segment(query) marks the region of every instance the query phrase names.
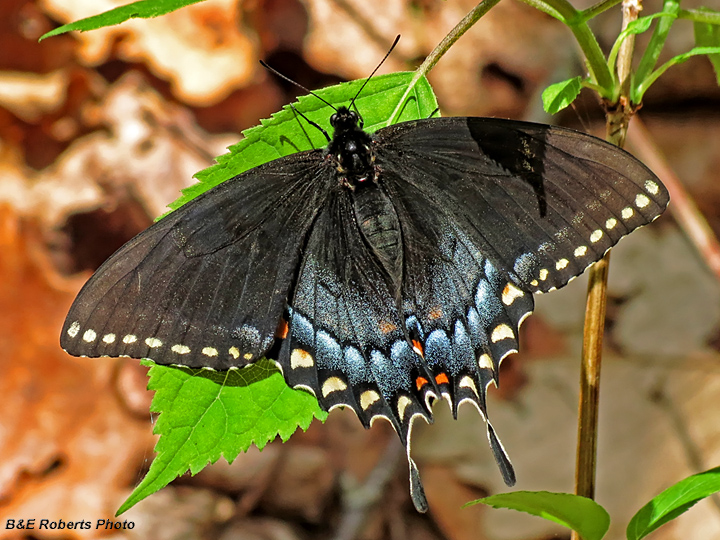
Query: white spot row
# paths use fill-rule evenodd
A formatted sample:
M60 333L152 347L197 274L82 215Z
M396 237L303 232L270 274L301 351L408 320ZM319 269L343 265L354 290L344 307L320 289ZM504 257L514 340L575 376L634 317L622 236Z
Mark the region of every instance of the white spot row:
M646 195L641 193L635 196L635 206L640 209L647 207L651 201ZM659 187L657 183L647 179L644 185L647 192L656 195L659 191ZM603 238L604 234L603 230L597 229L590 234L589 241L594 244L599 242ZM544 268L540 270L538 278L530 282L532 286L537 287L540 281L545 281L548 276L548 270ZM622 209L621 216L625 221L633 217L635 213L634 209L628 206ZM574 254L576 258L584 257L588 251L587 246L581 245L575 249ZM569 265L569 261L565 258L561 258L556 262L555 266L558 271L565 269ZM610 231L616 227L618 222L616 218L612 217L606 220L605 228ZM546 251L549 247L544 243L537 251ZM556 234L557 237L562 232L564 236L564 229Z
M147 346L154 349L158 349L164 345L162 341L155 337L148 337L143 341ZM175 344L169 349L173 352L180 355L185 355L190 353L191 349L187 346L183 344ZM87 343L92 343L98 338L97 333L91 329L87 329L82 335L82 339ZM74 321L68 329L67 333L72 339L79 335L81 327L78 321ZM117 339L117 335L113 333L104 334L101 340L104 344L109 345L115 343ZM204 356L211 357L217 357L219 353L218 349L211 347L204 347L201 351ZM137 343L138 337L133 334L126 334L121 339L122 343L127 345ZM240 357L240 350L234 346L228 349L228 353L236 360ZM251 360L253 356L252 353L247 353L242 356L246 360Z
M494 365L492 359L490 355L486 353L483 353L478 360L479 368L483 369L487 369L494 370Z
M405 413L408 406L412 404L412 400L408 397L403 395L398 398L397 408L400 421L404 421Z
M470 376L466 375L460 380L459 387L464 388L468 388L473 391L476 397L479 397L477 387L474 380Z

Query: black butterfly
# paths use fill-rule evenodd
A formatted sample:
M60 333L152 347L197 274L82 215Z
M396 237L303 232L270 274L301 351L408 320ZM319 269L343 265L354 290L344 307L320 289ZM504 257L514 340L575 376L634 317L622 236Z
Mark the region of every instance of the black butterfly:
M413 500L419 511L427 508L417 469L410 456L410 432L414 418L432 419L431 402L440 397L448 398L454 415L462 402L473 402L487 421L486 387L497 382L499 361L518 348L518 327L534 307L532 295L564 286L631 231L656 219L668 205L668 191L651 171L625 151L592 136L557 127L489 118L436 118L400 123L367 135L356 112L341 106L331 118L334 134L327 148L302 152L267 163L228 180L181 207L131 240L103 264L78 294L62 330L61 346L72 355L148 357L157 363L224 370L248 365L272 353L288 384L312 392L325 410L341 405L351 407L367 428L376 417L389 418L408 450ZM488 438L506 484L515 484L513 467L488 420Z

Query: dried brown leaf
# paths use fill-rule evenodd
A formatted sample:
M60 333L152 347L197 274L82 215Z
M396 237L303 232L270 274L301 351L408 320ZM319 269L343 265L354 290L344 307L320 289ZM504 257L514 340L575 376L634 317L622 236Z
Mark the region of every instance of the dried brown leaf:
M253 36L243 31L241 5L235 0L217 0L192 5L158 18L127 21L121 25L75 34L80 43L77 54L82 62L92 65L105 63L114 49L119 58L129 62L144 62L154 73L170 82L174 92L182 101L197 105L207 105L221 100L234 90L248 85L256 70L257 54ZM45 11L59 21L66 23L103 12L128 3L124 0L77 0L71 3L64 0L44 0L40 3Z
M3 353L0 357L0 393L3 397L0 407L3 436L0 441L0 513L5 516L32 517L72 521L112 516L136 479L138 468L151 451L154 439L148 419L139 420L128 413L116 395L114 373L119 361L71 358L59 348L57 336L66 312L80 284L79 280L65 281L57 275L47 260L37 227L30 221L20 219L12 207L6 204L0 207L0 283L0 347ZM57 531L37 531L38 537L58 536Z

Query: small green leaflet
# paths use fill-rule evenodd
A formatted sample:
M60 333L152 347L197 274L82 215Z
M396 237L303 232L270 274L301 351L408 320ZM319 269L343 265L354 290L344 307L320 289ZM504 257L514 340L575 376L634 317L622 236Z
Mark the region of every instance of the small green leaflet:
M328 415L320 409L316 399L306 392L289 388L273 362L262 360L246 368L224 372L163 366L144 361L145 365L152 366L148 388L155 391L152 412L160 413L154 431L160 438L156 446L157 455L146 476L117 512L120 514L189 470L193 475L222 456L230 463L253 443L261 448L279 436L284 442L299 427L306 430L314 417L324 421ZM327 142L319 131L287 107L259 126L245 131L245 138L218 159L218 163L196 174L200 182L187 189L171 207L177 208L208 189L245 171L276 158L302 150L325 146ZM413 77L414 73L395 73L371 79L356 103L369 132L385 126ZM403 121L427 117L437 111L436 99L427 80L422 77L412 89L398 118ZM330 132L329 118L334 110L313 96L304 96L294 105L297 109ZM353 81L321 90L316 93L335 106L348 105L364 81Z
M627 540L639 540L666 523L684 513L699 501L715 493L720 491L720 466L691 476L677 483L656 496L637 512L630 522L627 528Z
M720 24L712 24L704 22L694 21L694 32L696 45L700 47L720 47ZM713 54L708 54L708 58L711 62L713 66L718 84L720 84L720 52ZM720 14L716 11L701 7L697 10L709 15L719 16Z
M592 500L572 494L544 492L518 491L495 495L470 502L464 506L480 503L497 508L511 509L528 513L560 524L577 532L583 540L601 540L609 530L610 518L604 508ZM641 540L661 526L681 515L702 499L720 491L720 466L691 476L675 484L655 497L636 513L627 527L627 540Z
M550 114L555 114L570 105L579 94L582 89L582 84L583 78L579 76L550 85L542 92L543 107L546 112Z
M633 88L631 92L631 98L634 103L641 103L645 92L665 71L671 67L686 61L693 56L704 55L712 56L713 55L720 55L720 47L696 47L687 52L676 56L666 62L652 73L643 81Z
M76 30L82 32L120 24L132 18L151 18L161 16L186 6L200 2L205 0L141 0L108 11L61 26L41 36L39 40Z
M468 503L466 506L478 503L486 504L495 508L504 508L520 511L544 518L569 528L577 532L583 540L601 540L609 528L610 518L606 510L593 500L580 496L564 493L520 491L509 493L503 493L487 497Z

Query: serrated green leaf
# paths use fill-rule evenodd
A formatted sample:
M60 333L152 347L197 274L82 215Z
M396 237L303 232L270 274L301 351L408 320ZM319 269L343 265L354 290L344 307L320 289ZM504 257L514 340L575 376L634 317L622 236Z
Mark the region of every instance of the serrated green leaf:
M151 410L160 413L154 432L161 435L156 448L157 455L146 476L117 512L122 513L144 498L157 491L188 470L193 474L222 457L232 462L239 453L254 444L261 448L278 435L284 441L299 427L306 429L314 417L323 420L328 415L320 410L316 399L308 393L287 387L282 376L271 362L263 360L247 368L225 372L161 366L145 361L151 367L149 389L156 391ZM253 167L284 155L327 144L323 135L304 120L296 118L292 110L285 108L260 126L246 131L244 140L231 148L231 152L219 158L218 163L196 175L201 181L187 190L172 206L176 208L217 184ZM397 73L371 79L355 103L363 116L366 130L373 131L386 125L413 77L413 73ZM398 118L402 121L426 117L437 112L437 101L427 80L423 77L413 87ZM309 118L329 130L329 118L334 110L314 96L305 96L294 106ZM336 107L351 102L364 81L354 81L321 90L316 93Z
M693 475L677 483L656 496L634 515L627 528L627 540L640 540L664 524L674 519L685 512L699 501L715 493L720 491L720 466L704 472Z
M707 22L694 21L694 32L696 45L700 47L720 47L720 25L705 23ZM720 54L707 54L708 58L713 66L718 84L720 85ZM697 11L712 13L718 13L713 10L701 7Z
M141 0L108 11L61 26L45 34L39 38L39 42L46 38L76 30L81 32L119 24L133 18L151 18L166 14L186 6L200 2L205 0Z
M579 76L550 85L543 91L542 96L543 106L545 111L550 114L555 114L570 105L579 94L582 88L582 77Z
M261 449L278 435L284 442L299 428L306 430L314 417L324 421L327 414L320 409L317 400L309 393L288 387L278 369L269 361L263 360L247 368L220 372L208 370L160 366L145 360L142 364L150 366L148 390L155 390L151 411L160 413L153 432L161 436L155 448L157 454L146 476L118 511L118 516L144 498L157 491L188 470L194 475L208 465L223 457L230 463L253 443Z
M229 153L218 157L216 164L195 174L199 182L183 190L183 195L169 206L173 211L201 193L245 171L272 160L301 151L327 146L327 141L322 133L299 116L288 105L268 119L261 121L261 125L244 131L242 140L229 148ZM400 99L414 76L413 72L399 72L371 78L355 103L363 118L365 131L372 132L386 126ZM404 121L427 117L437 110L437 101L426 78L422 77L412 90L397 121ZM293 105L297 110L331 134L329 119L335 110L313 95L306 95L299 98ZM366 80L357 80L321 89L314 93L335 106L348 105Z
M497 508L503 508L515 510L531 514L557 523L577 532L583 540L601 540L609 528L610 518L606 510L593 500L572 494L563 493L523 491L499 494L476 500L466 505L481 503Z

